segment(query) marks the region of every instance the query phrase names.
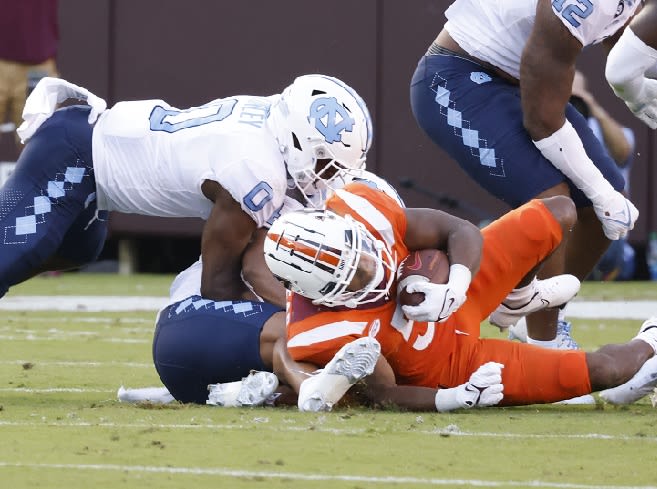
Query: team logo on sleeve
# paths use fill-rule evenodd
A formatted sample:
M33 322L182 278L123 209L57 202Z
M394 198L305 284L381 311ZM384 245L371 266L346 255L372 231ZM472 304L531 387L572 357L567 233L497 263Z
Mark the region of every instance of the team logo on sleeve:
M481 84L489 82L492 80L491 76L486 73L482 72L471 72L470 79L473 82L477 84Z
M355 122L346 109L333 97L323 97L314 100L310 107L309 118L315 120L315 127L324 137L327 143L341 142L343 131L352 132Z

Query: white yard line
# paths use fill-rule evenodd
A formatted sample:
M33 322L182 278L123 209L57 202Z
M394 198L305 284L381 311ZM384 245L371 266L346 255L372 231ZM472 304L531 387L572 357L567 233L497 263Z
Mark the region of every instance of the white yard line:
M0 392L25 393L113 393L116 391L105 389L100 389L78 388L74 387L64 388L37 388L18 387L14 388L0 388Z
M254 416L250 423L211 424L159 423L122 423L71 421L49 421L44 418L42 422L0 421L0 427L30 427L89 428L103 427L121 429L145 429L214 430L241 430L257 425L261 428L282 432L308 431L308 426L298 426L271 424L267 416ZM657 436L631 435L614 435L599 433L564 434L536 434L501 432L470 432L462 431L453 425L447 427L422 430L414 430L415 433L431 436L442 436L517 439L527 440L532 439L586 440L591 439L605 441L624 441L645 442L651 444L657 443ZM363 434L369 431L368 427L354 429L314 426L313 430L340 435L351 436ZM399 433L406 432L404 428L391 431ZM95 390L92 392L108 392ZM266 410L261 411L266 415ZM388 427L385 432L390 432Z
M169 300L165 297L148 296L144 297L126 296L10 296L0 299L0 310L17 311L42 311L47 310L62 311L93 312L134 311L156 311L166 305Z
M627 319L635 319L644 320L652 316L657 316L657 301L594 301L574 300L566 307L566 316L580 318L604 318Z
M43 341L47 342L54 341L69 341L67 337L62 335L58 336L41 336L39 335L29 334L24 336L12 335L0 335L0 341L18 341L39 342ZM100 342L107 343L130 344L143 344L152 343L152 339L141 339L119 338L112 337L108 338L100 337L95 340Z
M43 311L47 310L64 311L91 312L140 311L156 311L166 305L169 300L165 297L147 296L143 297L121 296L10 296L0 299L0 310L11 311ZM657 314L657 301L596 301L574 300L569 304L566 312L568 317L579 318L603 318L644 319Z
M318 474L291 472L237 470L226 467L177 467L103 464L53 464L19 463L4 462L0 461L0 468L23 468L46 469L81 470L170 474L218 476L232 478L257 477L267 479L283 479L305 481L324 481L362 483L405 485L449 486L486 487L524 487L570 489L657 489L657 486L632 486L598 485L550 482L537 480L519 481L497 481L473 479L447 479L397 476L373 476L350 474Z
M153 363L129 362L110 361L106 362L90 361L46 361L36 360L32 360L0 360L0 365L14 365L37 364L41 367L75 367L80 368L99 367L103 368L114 367L137 368L153 368Z

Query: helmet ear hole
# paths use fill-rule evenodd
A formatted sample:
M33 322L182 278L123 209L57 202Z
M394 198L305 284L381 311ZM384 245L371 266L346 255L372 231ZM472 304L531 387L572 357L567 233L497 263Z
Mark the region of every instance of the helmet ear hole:
M297 150L302 151L302 148L300 143L295 133L292 133L293 143L294 146Z

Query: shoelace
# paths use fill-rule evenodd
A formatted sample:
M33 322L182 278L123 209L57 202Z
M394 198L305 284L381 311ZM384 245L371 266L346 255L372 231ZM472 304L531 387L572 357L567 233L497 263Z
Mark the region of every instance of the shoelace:
M559 320L557 324L557 337L559 345L559 349L579 349L579 345L571 336L571 328L572 326L570 322L562 320Z

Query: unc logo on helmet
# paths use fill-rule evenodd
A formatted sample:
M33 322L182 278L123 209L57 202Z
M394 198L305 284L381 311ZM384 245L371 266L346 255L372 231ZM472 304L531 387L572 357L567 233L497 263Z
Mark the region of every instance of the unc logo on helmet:
M352 132L355 122L344 107L334 98L320 98L313 101L310 108L309 118L315 120L315 127L324 137L327 143L342 142L342 131Z
M372 142L372 124L369 112L362 98L350 87L336 78L324 75L314 74L300 76L282 92L278 100L274 101L266 124L276 138L292 183L300 192L301 196L310 206L320 208L328 192L343 186L354 178L360 176L365 168L365 159Z

